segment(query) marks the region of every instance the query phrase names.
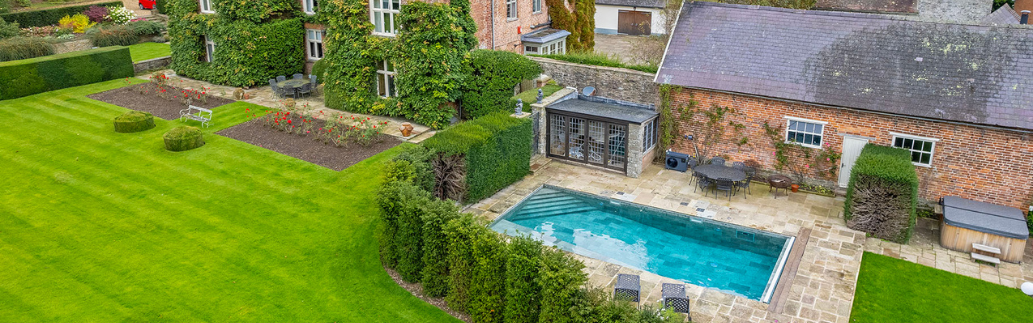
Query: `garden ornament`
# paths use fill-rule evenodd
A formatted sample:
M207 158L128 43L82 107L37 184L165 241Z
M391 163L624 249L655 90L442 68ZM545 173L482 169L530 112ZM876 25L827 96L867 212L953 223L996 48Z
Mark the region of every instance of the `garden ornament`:
M523 113L522 111L523 103L522 99L517 99L517 102L515 106L515 110L514 110L516 115L522 115Z
M537 92L537 99L536 103L542 103L543 97L543 91L540 87Z

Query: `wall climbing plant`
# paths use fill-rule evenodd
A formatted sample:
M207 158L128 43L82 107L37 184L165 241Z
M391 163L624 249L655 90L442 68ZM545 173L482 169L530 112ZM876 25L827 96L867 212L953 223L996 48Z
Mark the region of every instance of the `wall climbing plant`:
M592 51L594 48L595 4L594 0L546 0L546 4L550 8L549 13L553 28L566 30L571 33L566 40L567 52ZM576 10L572 11L559 9L562 8L569 8L572 6Z
M654 163L663 163L666 159L666 150L673 146L674 140L678 134L678 128L675 122L672 110L673 105L672 101L673 95L679 91L679 87L669 84L663 84L659 85L660 105L658 108L659 116L659 137L657 141L656 151L661 152L654 155Z

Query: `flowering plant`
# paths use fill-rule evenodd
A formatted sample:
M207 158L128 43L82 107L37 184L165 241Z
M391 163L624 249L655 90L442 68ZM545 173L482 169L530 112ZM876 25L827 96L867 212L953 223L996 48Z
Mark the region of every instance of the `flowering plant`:
M113 9L109 9L106 19L111 20L114 24L124 25L136 18L136 14L131 10L128 9L123 6L121 6Z
M94 5L89 6L84 12L85 15L89 17L90 21L92 21L96 23L100 23L108 20L109 9L106 7Z
M62 28L71 29L73 33L84 33L86 29L87 29L97 24L90 21L89 17L83 14L77 14L73 16L67 15L60 19L58 25Z

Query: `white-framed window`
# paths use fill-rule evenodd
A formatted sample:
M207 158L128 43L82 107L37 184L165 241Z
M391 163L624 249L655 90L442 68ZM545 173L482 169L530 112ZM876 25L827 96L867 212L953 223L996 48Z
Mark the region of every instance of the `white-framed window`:
M210 13L215 13L214 9L212 7L212 0L199 0L200 2L200 9L201 13L207 13L212 14Z
M902 148L911 151L911 160L914 165L930 167L935 147L935 143L940 139L929 138L890 132L893 137L893 147Z
M214 62L215 43L206 36L205 37L205 46L206 62Z
M379 96L384 97L394 97L398 96L398 92L395 83L396 72L393 63L385 59L377 68L377 91Z
M525 53L530 54L538 54L538 51L539 47L535 46L525 46Z
M323 43L323 39L325 31L321 30L311 29L307 29L306 34L307 56L309 60L318 60L323 58L324 54Z
M643 134L643 152L647 152L655 146L657 138L657 127L659 118L655 118L644 125Z
M518 13L517 15L518 10L517 5L517 0L506 0L506 4L507 20L514 20L518 18Z
M371 21L375 26L373 34L387 36L395 36L399 29L396 19L397 16L400 12L400 0L371 0L370 3L371 8L370 12L371 16Z
M305 13L310 15L315 14L318 4L318 0L302 0L303 4L303 10Z
M565 39L566 38L544 44L526 43L524 48L525 54L548 55L561 55L565 54Z
M542 0L532 0L532 12L535 13L541 13L542 11Z
M823 134L824 126L827 122L790 117L786 117L787 121L786 137L786 141L802 145L807 147L820 148L823 141Z

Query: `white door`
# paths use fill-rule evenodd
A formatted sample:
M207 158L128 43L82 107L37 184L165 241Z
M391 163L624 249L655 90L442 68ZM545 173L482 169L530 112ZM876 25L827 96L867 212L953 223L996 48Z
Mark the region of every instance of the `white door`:
M850 176L851 170L855 163L861 151L868 141L867 139L849 136L844 136L841 159L841 165L839 173L839 187L847 187Z

